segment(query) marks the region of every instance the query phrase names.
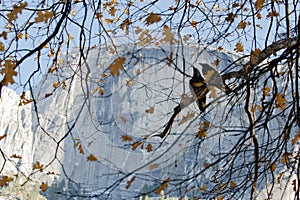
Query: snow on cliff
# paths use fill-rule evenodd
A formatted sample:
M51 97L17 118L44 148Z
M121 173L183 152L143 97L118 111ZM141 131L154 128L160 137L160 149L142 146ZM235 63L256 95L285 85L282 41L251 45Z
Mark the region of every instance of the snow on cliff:
M23 106L18 106L20 99L13 91L5 87L2 90L0 105L1 118L0 123L0 135L8 134L0 141L2 154L8 156L0 160L0 166L4 166L4 173L17 173L16 169L32 178L45 182L50 186L46 195L50 199L62 199L73 196L86 196L105 197L108 193L112 199L133 197L139 193L147 193L157 187L156 179L163 179L169 176L182 178L187 174L197 170L212 158L209 152L214 152L217 141L226 146L231 144L227 134L227 140L223 140L224 135L218 134L223 123L224 104L226 99L221 91L217 91L219 98L213 97L209 98L208 103L214 101L211 111L204 116L199 116L197 105L192 104L181 112L167 139L161 145L161 139L156 137L149 137L145 143L145 148L138 148L133 152L132 146L122 140L122 136L127 135L134 139L152 135L161 132L171 115L175 106L181 102L183 94L191 95L189 90L188 79L181 73L192 74L191 64L201 69L200 63L212 63L217 59L221 60L220 66L215 70L220 71L225 66L236 56L229 52L223 53L208 49L200 49L193 46L180 48L172 46L161 48L144 47L140 48L128 45L121 48L117 55L108 53L111 47L90 50L86 62L78 58L76 49L65 58L65 64L52 74L47 74L32 92L35 106L31 103ZM194 141L194 134L197 130L201 120L210 122L212 128L208 130L210 136L198 147ZM125 68L118 77L106 76L109 72L109 65L122 55L125 59ZM178 52L172 56L177 56L176 62L170 67L166 58L170 57L170 52ZM229 123L243 123L243 116L233 117ZM46 167L42 173L32 167L36 162ZM129 189L125 189L127 183L133 176L137 177ZM193 114L188 123L179 123L184 117ZM98 160L93 162L87 160L92 154ZM152 144L153 152L148 152L146 146ZM21 159L9 157L15 154L21 157ZM209 171L205 176L210 177Z

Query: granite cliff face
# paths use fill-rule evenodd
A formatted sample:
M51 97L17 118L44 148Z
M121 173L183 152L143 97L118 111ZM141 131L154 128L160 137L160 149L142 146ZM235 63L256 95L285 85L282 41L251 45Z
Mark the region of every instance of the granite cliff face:
M161 138L150 137L144 141L145 148L138 147L134 152L131 144L139 139L162 131L175 106L181 102L183 94L190 95L188 83L189 78L183 76L183 71L187 76L192 74L191 64L200 69L204 67L198 63L212 63L217 59L222 61L216 70L220 71L232 58L237 56L229 52L223 53L208 49L204 50L194 47L137 48L131 45L122 48L117 54L109 54L109 48L94 49L90 51L86 62L78 59L76 50L66 58L64 63L54 74L47 74L28 97L33 99L35 103L19 106L20 98L15 92L3 86L0 102L0 135L7 135L0 141L2 157L0 163L3 168L3 173L12 174L21 173L34 179L48 184L48 190L44 195L49 199L63 199L74 196L85 198L91 197L129 198L152 191L159 184L158 179L182 177L189 173L195 173L202 168L204 162L210 162L213 158L210 153L217 151L216 144L222 143L224 150L232 144L234 137L229 134L219 134L223 125L228 125L245 123L244 114L241 110L236 110L236 116L231 116L230 122L224 122L224 111L227 98L221 90L215 90L216 94L210 94L208 102L215 102L213 108L204 116L199 114L196 104L192 104L181 112L173 126L170 135L161 145ZM194 139L194 134L198 129L199 123L208 120L213 128L208 129L208 134L212 135L198 146ZM118 77L108 76L111 65L119 57L125 57L124 69ZM172 55L177 56L176 63L169 64L166 58L170 57L170 52L179 52L178 49L182 50L180 54ZM44 166L43 172L34 169L33 165L39 163ZM207 172L201 181L204 182L211 177L212 172ZM123 135L131 136L132 142L124 142ZM193 116L185 123L180 123L184 116ZM133 177L137 177L128 190L126 186ZM149 153L146 148L151 143L153 150ZM95 157L97 161L90 161L90 155ZM14 154L20 158L13 158Z

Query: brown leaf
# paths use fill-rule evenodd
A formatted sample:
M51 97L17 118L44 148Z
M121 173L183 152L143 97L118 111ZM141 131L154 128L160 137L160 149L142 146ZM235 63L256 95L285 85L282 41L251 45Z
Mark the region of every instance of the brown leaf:
M127 135L123 135L122 137L122 141L132 141L133 138L131 136Z
M265 0L258 0L255 2L255 6L256 10L260 10L263 6Z
M291 157L292 153L289 153L287 152L283 154L281 158L281 163L284 164L288 164L290 160L290 155Z
M155 13L150 13L146 19L145 20L145 21L148 26L154 23L156 23L160 21L161 20L161 16L160 18L159 14Z
M125 119L127 118L125 118L122 116L120 116L120 119L125 125L127 120Z
M37 162L33 164L33 170L37 169L38 170L41 172L43 172L43 165L39 163L41 162L38 161Z
M234 189L236 185L236 182L234 181L230 181L230 189Z
M0 180L0 187L2 187L6 186L9 182L13 181L13 178L6 176L2 176Z
M136 142L132 144L132 148L131 148L133 151L136 150L137 147L143 144L143 142L139 141Z
M45 98L49 97L53 94L51 93L46 93L45 96Z
M0 71L1 74L4 74L4 79L3 77L2 83L5 87L6 86L10 83L10 84L14 84L16 82L13 80L13 76L17 76L17 72L14 70L16 66L16 62L12 60L5 60L4 67L5 68Z
M294 138L292 140L292 145L295 145L299 139L300 137L300 132L298 132L298 134L294 136ZM1 140L1 139L0 138L0 140Z
M267 18L270 18L279 16L279 13L275 11L272 11L268 13Z
M134 175L128 182L127 180L127 185L125 187L126 189L130 189L129 188L134 180L135 180L136 177Z
M155 163L153 165L152 163L149 167L150 170L153 170L159 167L159 164Z
M104 95L104 91L105 92L103 87L100 87L99 90L100 95Z
M43 182L42 183L40 187L43 192L46 192L47 190L47 184Z
M255 49L255 50L251 52L250 57L250 62L251 64L255 64L258 56L261 52L261 50L259 49Z
M84 154L84 153L81 143L78 148L78 149L80 153L80 154Z
M91 154L87 157L87 161L97 161L97 158L92 154Z
M22 156L14 154L11 156L9 157L13 158L22 159Z
M110 67L109 65L111 75L115 76L119 76L120 74L119 70L120 71L124 69L123 65L126 59L124 58L126 57L118 57L120 58L116 58L112 64L110 64Z
M6 134L2 135L0 137L0 141L8 135Z
M154 106L150 108L146 110L145 111L145 112L150 114L154 113Z
M237 29L245 29L247 24L246 22L242 21L241 20L237 27Z
M284 110L286 106L286 102L285 95L283 94L278 94L276 95L275 106L281 110Z
M228 14L227 15L225 19L227 22L233 22L234 18L234 14L232 12Z
M60 83L61 82L57 81L53 83L53 87L56 88L58 88Z
M238 52L243 52L243 45L239 42L237 43L236 44L236 48L234 50Z
M147 152L152 152L152 145L150 144L148 144L146 148L147 150Z
M179 126L191 119L196 115L194 113L190 113L188 110L188 113L184 116L182 118L179 122L178 125Z
M168 178L164 180L160 186L160 187L154 192L158 194L163 190L165 190L168 186L169 180L170 182L170 177L168 177Z
M220 59L216 59L213 63L214 66L218 66L219 65L221 60Z
M277 167L275 163L271 163L270 166L271 171L274 172L276 168Z

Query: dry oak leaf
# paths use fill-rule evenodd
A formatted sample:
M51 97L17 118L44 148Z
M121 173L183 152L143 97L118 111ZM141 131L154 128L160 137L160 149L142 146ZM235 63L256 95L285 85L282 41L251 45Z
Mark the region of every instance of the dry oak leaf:
M10 60L6 60L4 64L4 69L1 70L1 74L4 74L4 80L3 78L2 83L5 87L6 86L10 83L11 84L15 83L14 79L13 81L13 76L17 76L17 72L14 70L16 65L16 61Z
M52 18L55 14L55 12L50 12L46 10L47 11L42 12L44 11L37 11L37 15L38 15L35 19L35 23L44 22L44 23L48 23L48 20Z
M91 154L87 157L87 161L97 161L98 159L92 154Z
M243 52L243 46L239 41L236 45L236 48L234 50L238 52Z
M156 23L160 21L161 20L161 16L160 18L159 14L155 13L150 13L149 15L145 20L145 21L148 26L154 23Z
M261 50L259 49L255 49L255 50L251 52L250 57L250 62L251 64L255 64L258 56L261 52Z
M112 64L111 63L109 67L110 69L110 74L114 76L119 76L120 74L119 70L123 70L124 69L123 65L126 59L124 58L126 57L118 57L120 58L116 58Z
M0 187L2 187L8 184L9 182L13 181L13 178L6 176L2 176L0 180Z
M258 0L255 2L255 6L256 10L260 10L263 6L265 0Z

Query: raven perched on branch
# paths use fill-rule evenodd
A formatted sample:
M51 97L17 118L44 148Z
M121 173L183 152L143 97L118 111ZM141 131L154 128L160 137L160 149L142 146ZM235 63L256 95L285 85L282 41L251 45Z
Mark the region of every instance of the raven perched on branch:
M168 134L176 117L181 111L182 109L192 103L196 100L199 108L201 112L204 112L206 107L206 95L209 91L204 79L201 75L197 68L193 67L194 73L193 71L193 76L190 81L189 83L190 85L190 89L193 94L193 97L186 100L188 101L184 103L182 102L174 108L174 110L173 114L166 125L162 133L154 135L153 136L153 137L157 136L163 138Z
M206 94L208 93L208 89L207 84L206 84L204 79L197 68L193 67L193 76L189 82L190 86L190 89L197 101L197 104L201 112L204 112L206 107Z

